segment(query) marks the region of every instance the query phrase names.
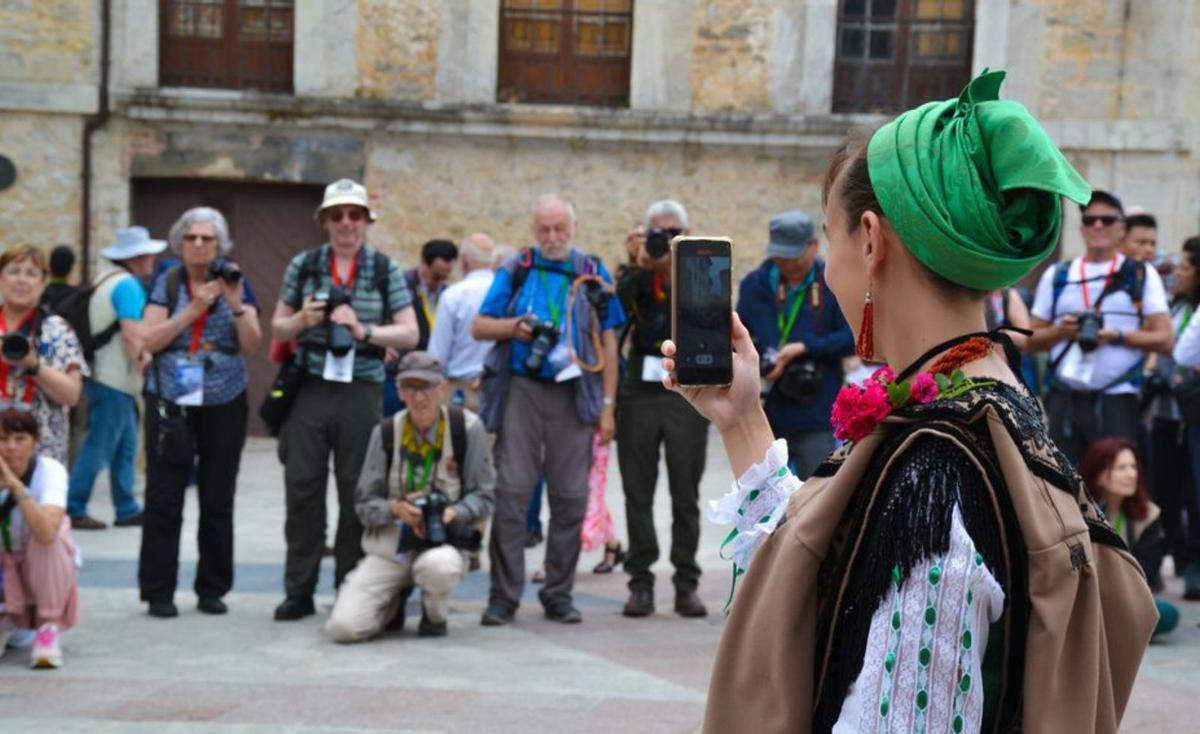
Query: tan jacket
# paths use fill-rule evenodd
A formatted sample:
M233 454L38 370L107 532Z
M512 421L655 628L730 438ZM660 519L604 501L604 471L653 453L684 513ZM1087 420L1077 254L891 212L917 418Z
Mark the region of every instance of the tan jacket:
M1003 486L987 485L994 504L999 493L1007 493L1016 516L1028 566L1028 623L1025 631L1023 687L1016 700L1021 706L1014 727L1027 732L1116 732L1158 614L1139 566L1086 498L1076 474L1059 475L1062 485L1075 487L1074 495L1042 477L1054 477L1055 452L1042 429L1018 443L1006 426L1004 401L977 389L960 399L958 425L983 423L994 448L993 459L1003 478ZM862 538L837 536L852 497L859 491L878 492L887 468L919 435L930 433L956 441L978 462L945 415L926 414L886 461L873 488L859 486L889 432L914 426L914 418L890 417L856 446L842 448L835 456L836 474L807 481L791 499L785 521L760 549L739 588L719 649L710 686L704 731L712 734L736 732L811 732L814 707L829 659L839 654L827 640L815 640L819 605L831 602L817 595L817 575L827 552L855 552ZM838 597L846 590L842 579Z

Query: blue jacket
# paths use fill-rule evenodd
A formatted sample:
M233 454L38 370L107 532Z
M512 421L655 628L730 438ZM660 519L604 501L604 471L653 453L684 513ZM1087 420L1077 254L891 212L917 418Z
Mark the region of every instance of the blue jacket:
M824 263L818 259L814 264L816 285L821 295L815 309L811 295L805 301L795 321L789 342L804 342L808 352L820 365L821 387L818 395L811 400L801 403L789 400L772 391L767 397L764 406L775 436L822 430L831 431L830 414L837 393L843 383L842 358L854 353L853 334L824 278ZM780 311L776 289L773 285L775 266L772 260L768 260L743 280L740 286L737 313L761 349L778 346L780 338L778 315Z

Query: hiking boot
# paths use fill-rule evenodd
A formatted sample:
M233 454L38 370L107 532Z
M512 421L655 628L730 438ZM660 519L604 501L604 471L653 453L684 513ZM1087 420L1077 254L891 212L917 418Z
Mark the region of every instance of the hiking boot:
M694 590L685 592L678 592L676 596L674 608L676 613L681 616L688 618L699 618L707 616L707 609Z
M550 620L565 624L577 624L582 622L582 616L578 609L573 606L570 602L563 602L553 606L545 606L545 617Z
M214 597L199 597L197 605L197 609L203 613L211 615L225 615L228 611L228 607L220 598Z
M627 617L638 618L646 617L652 615L655 611L655 603L652 589L633 589L631 592L628 600L623 609L623 615Z
M171 601L157 601L149 603L148 614L153 617L160 618L173 618L177 617L179 613L175 604Z
M295 621L311 615L315 614L315 608L312 596L296 597L288 596L274 611L274 621Z

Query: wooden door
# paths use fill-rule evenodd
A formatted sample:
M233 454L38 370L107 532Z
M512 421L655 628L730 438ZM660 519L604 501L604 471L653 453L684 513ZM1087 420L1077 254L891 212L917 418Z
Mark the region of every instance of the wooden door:
M322 199L322 186L295 184L265 184L186 179L136 179L132 182L133 216L131 223L146 226L153 237L166 239L170 226L188 209L195 206L210 206L222 212L228 221L234 246L230 256L241 266L258 302L264 344L258 353L246 356L249 379L248 396L250 407L249 431L251 435L266 435L266 431L256 412L278 368L267 358L267 346L270 340L270 318L277 302L285 268L294 255L325 240L314 221L313 212Z

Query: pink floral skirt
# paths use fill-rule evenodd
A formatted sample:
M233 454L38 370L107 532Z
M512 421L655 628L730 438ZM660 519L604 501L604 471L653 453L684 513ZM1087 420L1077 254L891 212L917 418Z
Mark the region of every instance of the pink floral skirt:
M606 504L605 493L610 453L609 443L601 441L598 430L593 435L591 468L588 481L589 491L586 515L583 522L581 536L582 549L587 552L616 542L612 518Z

